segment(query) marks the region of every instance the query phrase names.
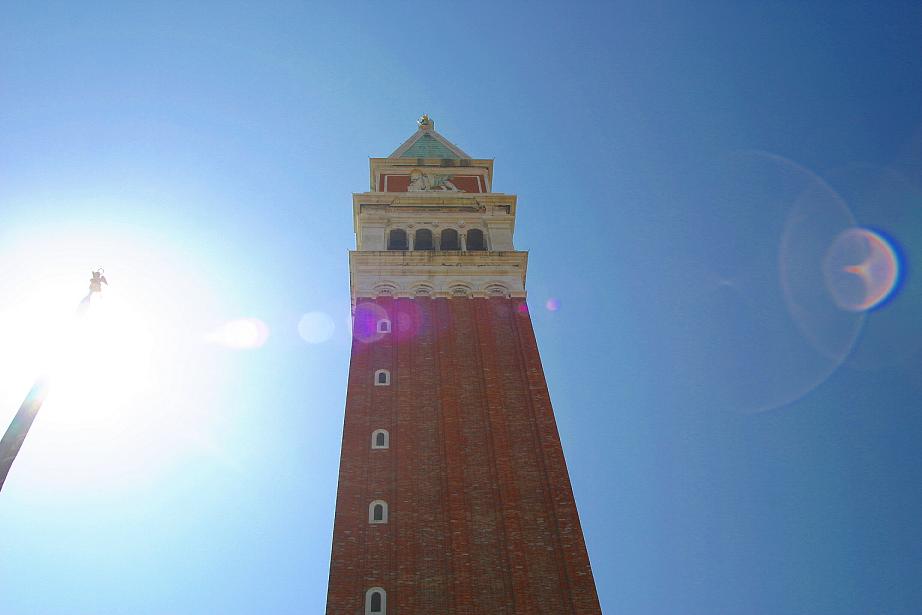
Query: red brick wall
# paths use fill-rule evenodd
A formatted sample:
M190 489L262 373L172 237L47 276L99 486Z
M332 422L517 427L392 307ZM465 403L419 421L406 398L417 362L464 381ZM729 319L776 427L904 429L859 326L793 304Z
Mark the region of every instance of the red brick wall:
M327 607L327 615L364 615L364 590L378 585L387 591L387 615L426 615L597 614L601 612L531 323L523 301L512 299L397 299L362 300L357 308L346 408ZM389 502L388 524L368 524L368 504L377 498ZM380 427L390 432L390 449L371 450L371 433ZM373 375L378 368L391 370L391 386L374 386ZM392 322L392 333L375 334L375 321L385 314Z

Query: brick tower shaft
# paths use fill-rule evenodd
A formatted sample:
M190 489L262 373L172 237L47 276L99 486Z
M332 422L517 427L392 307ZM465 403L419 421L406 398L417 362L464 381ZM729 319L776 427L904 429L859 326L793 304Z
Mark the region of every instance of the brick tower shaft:
M327 615L596 614L601 612L524 293L525 254L511 247L516 197L489 193L493 162L472 160L434 131L424 115L419 131L388 159L372 159L372 192L354 195L359 248L350 255L354 310L353 337L334 528ZM402 192L384 190L384 181Z

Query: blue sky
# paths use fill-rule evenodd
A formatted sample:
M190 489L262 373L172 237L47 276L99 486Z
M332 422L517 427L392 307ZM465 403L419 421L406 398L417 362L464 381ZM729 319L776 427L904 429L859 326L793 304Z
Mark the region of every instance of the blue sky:
M441 133L474 156L496 159L494 190L519 194L516 246L530 251L529 302L602 603L605 613L795 615L910 614L922 604L920 355L922 294L917 276L922 250L922 55L917 31L922 9L910 3L463 3L451 6L402 3L36 3L0 4L0 260L7 283L0 285L0 402L4 426L39 371L54 328L82 295L88 270L103 265L126 314L106 361L81 360L82 376L53 390L0 496L0 612L11 615L320 613L324 607L350 337L347 252L353 245L350 193L367 190L369 156L386 156L412 133L419 114L430 113ZM819 268L816 246L850 224L874 229L890 237L904 259L900 287L887 303L866 315L832 309L822 287L794 283ZM224 322L260 318L271 333L261 348L234 351L212 342ZM309 312L327 327L310 344L298 335L298 321Z

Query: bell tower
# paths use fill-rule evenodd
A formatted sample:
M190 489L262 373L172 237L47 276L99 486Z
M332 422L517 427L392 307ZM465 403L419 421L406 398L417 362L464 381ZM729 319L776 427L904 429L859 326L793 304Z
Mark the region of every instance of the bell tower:
M493 160L472 158L435 131L434 122L424 114L415 133L388 157L370 159L370 191L353 194L353 216L357 246L350 254L350 283L353 308L353 332L326 615L594 615L601 611L528 310L525 301L526 253L513 247L516 196L492 192Z

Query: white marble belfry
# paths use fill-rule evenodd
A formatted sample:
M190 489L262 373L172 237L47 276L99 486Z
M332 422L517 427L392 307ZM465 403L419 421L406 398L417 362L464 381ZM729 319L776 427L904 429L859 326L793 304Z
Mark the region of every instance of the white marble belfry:
M420 129L389 157L370 159L370 191L352 194L357 249L350 251L350 272L352 301L362 297L392 296L397 297L525 297L527 252L514 250L513 237L516 209L516 196L491 192L493 160L472 159L436 132L432 121L425 115L419 122ZM479 192L468 191L453 177L464 176L467 188L477 185ZM387 190L389 177L392 185L405 186L406 192ZM409 157L418 153L431 153L444 157L428 158Z

